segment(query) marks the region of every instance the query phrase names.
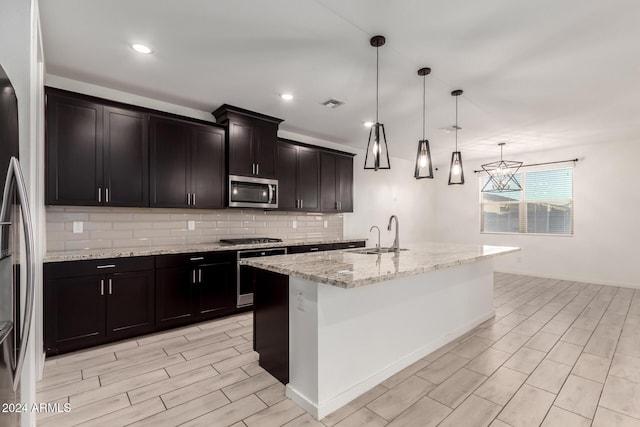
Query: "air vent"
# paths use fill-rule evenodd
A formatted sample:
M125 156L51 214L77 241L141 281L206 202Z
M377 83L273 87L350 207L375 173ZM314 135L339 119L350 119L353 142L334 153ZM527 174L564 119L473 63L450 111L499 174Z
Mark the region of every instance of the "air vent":
M332 109L340 106L344 104L345 103L334 99L330 99L322 103L325 107L330 108Z

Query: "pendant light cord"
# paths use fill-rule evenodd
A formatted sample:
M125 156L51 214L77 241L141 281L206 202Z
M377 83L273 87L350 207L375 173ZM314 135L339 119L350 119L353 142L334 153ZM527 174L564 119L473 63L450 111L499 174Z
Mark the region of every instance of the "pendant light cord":
M426 104L425 100L426 96L426 76L427 75L423 76L423 140L425 140L426 118Z
M458 96L456 96L456 116L455 135L455 150L457 153L458 149L457 147L458 141Z
M379 121L378 115L379 101L379 94L378 96L379 88L379 47L376 47L376 125Z

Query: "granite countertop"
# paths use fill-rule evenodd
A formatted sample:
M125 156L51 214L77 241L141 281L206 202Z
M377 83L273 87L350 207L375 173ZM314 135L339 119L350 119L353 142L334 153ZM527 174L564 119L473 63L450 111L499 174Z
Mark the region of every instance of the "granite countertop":
M520 252L520 248L512 247L460 244L426 242L417 244L404 246L407 250L396 253L368 254L358 254L355 249L327 252L284 255L245 259L240 263L278 273L344 288L352 288L447 268L505 254Z
M366 241L366 238L354 238L352 239L337 239L323 240L319 239L311 240L286 240L282 242L255 244L232 245L217 243L202 244L162 246L151 247L117 248L91 249L54 252L47 252L44 257L44 263L85 260L115 258L189 253L204 252L227 251L294 246L353 242L360 241Z

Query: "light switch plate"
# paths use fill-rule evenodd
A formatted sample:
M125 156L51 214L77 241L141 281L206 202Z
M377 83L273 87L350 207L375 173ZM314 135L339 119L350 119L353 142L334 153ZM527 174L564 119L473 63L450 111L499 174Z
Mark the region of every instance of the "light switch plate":
M83 222L81 221L73 221L73 233L75 234L79 234L83 233Z
M187 226L188 230L195 230L195 222L194 220L190 220L188 221L187 222Z

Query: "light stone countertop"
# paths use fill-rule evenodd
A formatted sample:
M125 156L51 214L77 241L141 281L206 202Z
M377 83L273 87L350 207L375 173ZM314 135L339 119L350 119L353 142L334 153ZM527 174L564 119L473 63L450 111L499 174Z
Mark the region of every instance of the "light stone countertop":
M426 242L417 244L403 246L409 250L378 254L357 254L355 249L325 252L284 255L256 258L242 259L241 264L258 268L277 273L344 288L353 288L404 277L411 276L474 262L488 258L521 251L519 247L513 247L461 244Z
M353 242L360 241L367 241L366 238L355 238L351 239L323 239L303 240L286 240L280 242L257 244L233 245L217 243L147 247L90 249L54 252L47 252L44 257L44 263L86 260L143 256L192 253L201 252L230 251L265 248L270 248L294 246Z

